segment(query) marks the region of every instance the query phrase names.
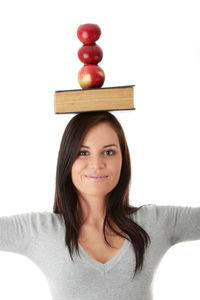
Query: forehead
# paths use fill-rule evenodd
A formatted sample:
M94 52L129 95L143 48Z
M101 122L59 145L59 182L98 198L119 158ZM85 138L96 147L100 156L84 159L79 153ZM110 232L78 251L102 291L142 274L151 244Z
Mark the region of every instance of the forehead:
M89 129L83 141L84 143L89 142L102 143L106 142L111 143L119 143L118 136L116 132L109 123L101 123L99 124L98 124Z

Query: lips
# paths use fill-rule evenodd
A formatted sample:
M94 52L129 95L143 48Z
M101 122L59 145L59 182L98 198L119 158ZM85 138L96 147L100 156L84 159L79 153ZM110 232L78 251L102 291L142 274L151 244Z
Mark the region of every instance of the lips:
M101 175L96 176L98 175L93 176L95 175L85 175L85 177L86 177L88 181L93 182L97 182L95 183L99 182L98 183L106 181L106 180L108 176L103 175L99 176Z
M103 175L85 175L86 177L93 178L104 178L109 176Z

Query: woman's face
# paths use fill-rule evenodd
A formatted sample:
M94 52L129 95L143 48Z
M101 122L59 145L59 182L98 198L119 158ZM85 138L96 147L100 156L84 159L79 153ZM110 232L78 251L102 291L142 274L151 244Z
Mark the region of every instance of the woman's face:
M71 171L72 181L79 193L85 197L90 196L97 196L104 197L108 193L113 190L119 181L122 163L122 157L118 137L116 133L108 123L101 123L91 128L84 139L79 154L77 158L74 162ZM102 178L96 178L98 177L104 177Z

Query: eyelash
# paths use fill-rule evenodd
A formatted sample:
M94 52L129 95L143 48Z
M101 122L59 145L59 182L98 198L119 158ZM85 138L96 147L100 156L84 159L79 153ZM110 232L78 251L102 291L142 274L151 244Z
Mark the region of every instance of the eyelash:
M107 152L112 151L114 153L112 155L108 155L108 156L112 156L116 153L115 152L114 150L107 150L103 152ZM89 151L80 151L78 155L81 156L86 156L84 155L80 155L81 153L85 153Z

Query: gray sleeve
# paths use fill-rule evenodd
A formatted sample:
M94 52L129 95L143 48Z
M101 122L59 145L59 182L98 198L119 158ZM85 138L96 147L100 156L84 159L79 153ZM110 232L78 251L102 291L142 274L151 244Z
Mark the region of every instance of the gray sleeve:
M185 241L200 240L200 207L177 206L156 206L156 216L158 223L162 223L164 227L164 231L169 242L171 246L177 243L183 242Z
M28 255L30 251L32 245L34 241L34 222L33 217L35 214L31 212L32 213L27 213L9 216L6 216L0 217L0 250L3 251L13 252L18 253L24 255Z

